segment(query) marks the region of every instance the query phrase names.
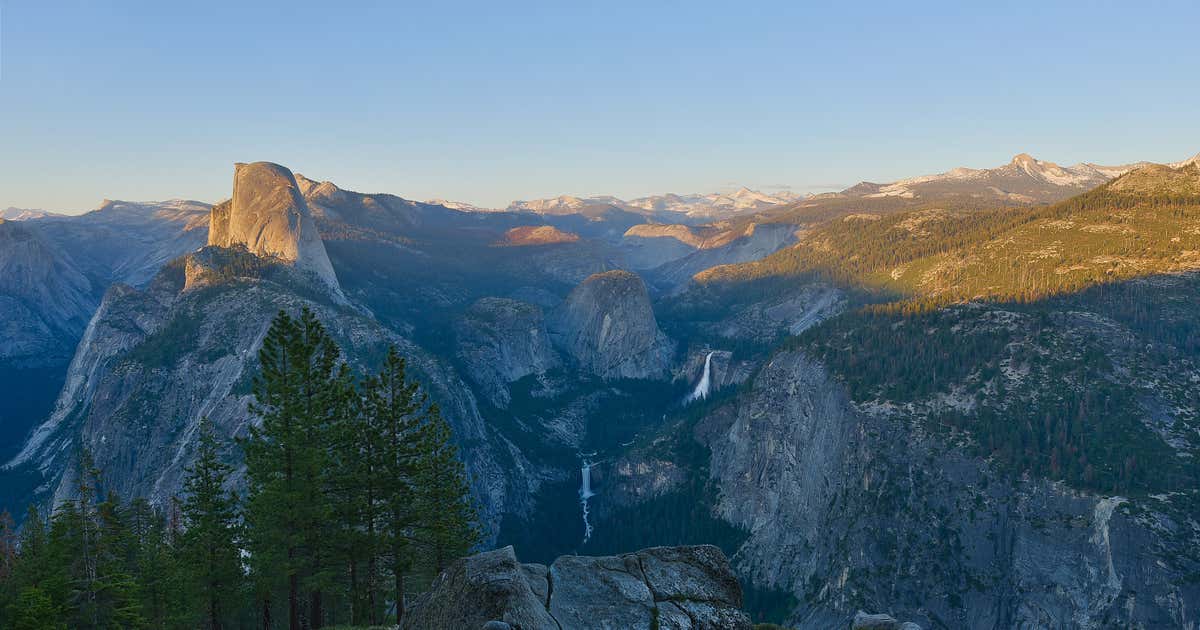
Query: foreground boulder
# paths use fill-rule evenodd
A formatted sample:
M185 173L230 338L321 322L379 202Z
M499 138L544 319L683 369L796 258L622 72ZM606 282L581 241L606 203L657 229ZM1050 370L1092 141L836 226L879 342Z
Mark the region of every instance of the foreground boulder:
M922 630L918 624L911 622L905 622L901 623L891 616L886 614L869 614L858 610L851 624L851 630Z
M418 598L400 627L413 630L432 628L460 628L467 630L507 627L520 630L649 629L702 630L750 630L752 624L741 610L742 590L721 551L714 546L658 547L623 555L599 557L562 556L549 566L519 563L511 546L458 560L435 580L429 592Z

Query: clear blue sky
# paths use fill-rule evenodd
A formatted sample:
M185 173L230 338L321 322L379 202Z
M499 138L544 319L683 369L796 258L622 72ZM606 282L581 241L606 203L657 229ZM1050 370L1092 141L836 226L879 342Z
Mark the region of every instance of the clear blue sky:
M345 2L0 0L0 206L79 210L95 207L102 198L146 200L182 197L213 201L229 196L234 161L270 160L355 190L392 192L411 198L447 197L488 205L558 194L640 194L718 190L735 184L815 190L971 166L994 166L1023 151L1060 163L1180 160L1200 151L1199 2L856 3L819 7L814 3L602 2Z

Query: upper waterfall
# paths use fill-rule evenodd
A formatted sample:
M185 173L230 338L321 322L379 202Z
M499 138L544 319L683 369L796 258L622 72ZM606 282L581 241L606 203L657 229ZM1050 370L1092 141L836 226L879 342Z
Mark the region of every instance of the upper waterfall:
M710 351L706 356L702 376L693 391L686 399L685 402L691 402L698 399L706 399L710 393L711 387L711 362L714 352Z

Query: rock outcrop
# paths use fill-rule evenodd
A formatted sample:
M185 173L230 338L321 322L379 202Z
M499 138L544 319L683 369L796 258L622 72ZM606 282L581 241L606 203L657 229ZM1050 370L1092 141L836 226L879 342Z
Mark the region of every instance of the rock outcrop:
M717 266L735 264L757 260L796 242L796 225L780 224L750 224L739 230L730 230L706 242L705 246L683 257L666 262L647 272L647 276L654 285L665 290L678 291L687 285L696 274Z
M489 297L476 301L456 323L457 356L467 367L466 373L480 388L482 393L497 407L506 407L510 400L508 384L528 375L543 373L560 365L560 359L551 346L546 330L542 311L538 306L510 299Z
M96 303L107 287L116 281L138 288L147 285L167 262L203 246L207 240L211 206L201 202L179 199L157 202L132 202L106 199L97 209L79 216L49 216L28 222L61 251L68 252L72 260L84 274L99 281Z
M604 378L660 378L665 376L673 351L672 343L658 327L645 286L640 277L627 271L610 271L589 276L573 290L556 313L551 324L552 337L585 370Z
M98 303L97 297L90 281L65 254L44 240L33 227L11 221L0 220L0 342L0 365L13 361L15 366L40 366L48 361L65 361Z
M618 556L597 557L561 556L550 566L519 563L511 546L461 559L440 575L429 590L414 605L402 623L402 629L507 627L525 630L648 630L652 628L686 630L751 630L749 618L741 611L742 591L723 554L714 546L658 547Z
M552 226L520 226L508 230L500 244L504 245L515 246L545 245L563 243L571 243L579 241L580 237L576 234L564 231Z
M243 245L253 254L286 262L316 274L323 282L340 295L340 289L332 266L307 204L292 173L285 167L268 162L236 163L232 200L212 207L208 244L221 247Z
M798 628L843 628L858 606L885 607L925 627L986 628L1047 627L1185 627L1194 610L1197 588L1185 576L1192 552L1175 541L1196 540L1196 523L1171 511L1168 498L1146 500L1096 495L1031 477L1014 479L991 463L973 457L894 411L857 406L821 364L800 352L785 351L766 362L740 399L706 419L711 471L719 486L718 514L751 534L732 560L740 576L758 586L791 589L801 603L788 622ZM862 627L912 628L900 624Z
M4 383L5 395L0 396L0 457L6 459L17 451L33 426L49 417L75 350L107 287L115 283L143 286L167 261L196 248L206 239L209 206L198 202L178 201L136 203L105 201L99 209L76 217L37 212L23 215L20 222L0 220L0 383ZM25 502L25 498L9 494L10 506ZM7 480L0 477L0 488L7 486Z
M233 470L233 485L240 485L245 467L231 438L244 435L255 418L248 410L259 348L275 314L282 310L295 314L305 307L313 311L341 347L353 370L366 372L366 362L393 346L407 359L410 371L439 404L459 441L485 528L494 528L512 493L522 494L524 479L509 483L510 476L495 460L496 443L502 441L487 428L468 386L451 369L398 334L320 292L303 290L309 277L290 266L270 262L235 248L212 247L170 264L144 291L117 284L109 290L84 334L51 417L35 429L18 454L5 465L9 469L28 472L42 484L37 497L54 506L75 496L74 461L80 449L89 448L105 475L106 486L124 496L147 498L162 506L178 493L196 450L197 426L206 417L230 447L224 455ZM245 275L239 258L249 258L264 266L257 277ZM206 286L204 290L184 290L185 270L205 270L190 279ZM240 270L236 282L220 281L226 275L222 264L231 262ZM522 471L530 468L520 453L512 449L506 453Z
M858 611L851 623L851 630L922 630L918 624L911 622L900 622L890 615L880 613L874 614L869 614L862 611Z

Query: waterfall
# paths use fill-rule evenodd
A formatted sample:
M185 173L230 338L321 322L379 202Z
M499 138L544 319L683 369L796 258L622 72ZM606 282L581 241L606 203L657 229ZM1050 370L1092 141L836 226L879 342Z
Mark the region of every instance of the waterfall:
M581 485L579 493L582 510L582 516L585 528L583 543L584 545L589 541L593 531L592 526L589 521L588 500L595 495L591 489L590 471L593 464L585 458L581 471Z
M710 351L706 356L702 377L691 394L689 394L685 402L689 402L700 399L706 399L710 392L711 386L711 360L714 352Z

